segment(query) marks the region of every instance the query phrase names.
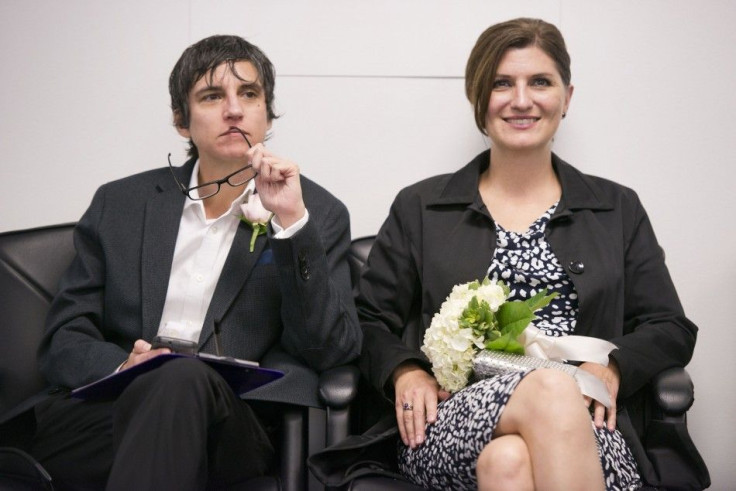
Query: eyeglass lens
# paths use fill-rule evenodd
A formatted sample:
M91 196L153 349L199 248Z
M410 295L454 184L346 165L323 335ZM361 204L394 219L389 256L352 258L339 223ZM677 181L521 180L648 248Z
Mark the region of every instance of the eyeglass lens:
M227 181L231 186L235 187L240 186L246 183L255 177L257 173L253 167L250 166L239 171L228 177Z
M255 177L257 174L254 168L249 166L229 176L226 181L230 186L235 187L242 186ZM218 193L221 185L219 182L211 182L191 189L189 194L194 195L193 190L198 194L196 196L189 196L193 199L205 199Z

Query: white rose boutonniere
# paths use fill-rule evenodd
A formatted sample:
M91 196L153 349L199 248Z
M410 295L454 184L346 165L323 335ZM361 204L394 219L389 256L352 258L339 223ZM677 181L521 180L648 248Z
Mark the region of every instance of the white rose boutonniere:
M466 386L473 369L473 360L479 351L486 349L519 354L524 354L524 346L519 340L520 335L535 316L533 312L547 305L557 294L547 295L546 289L526 301L508 301L509 288L502 282L493 284L486 278L482 282L476 281L455 286L452 291L433 318L430 326L425 333L424 343L421 349L428 357L432 365L434 374L440 385L449 392L456 392Z
M259 195L248 192L244 203L240 205L242 213L239 218L246 223L252 228L252 234L250 242L250 252L254 251L255 242L258 236L266 233L268 224L274 214L265 209L262 204Z

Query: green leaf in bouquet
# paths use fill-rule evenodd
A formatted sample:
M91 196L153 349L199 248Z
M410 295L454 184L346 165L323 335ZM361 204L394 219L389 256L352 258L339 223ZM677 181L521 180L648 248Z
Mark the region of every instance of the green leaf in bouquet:
M525 349L523 344L516 339L510 339L506 349L507 352L521 355L525 354Z
M547 289L545 288L536 294L532 297L524 301L531 310L533 312L545 307L551 302L551 300L557 297L559 293L555 292L547 295Z
M513 336L509 333L506 333L495 339L486 343L485 345L487 349L512 353L519 354L524 354L524 346Z
M499 330L495 329L488 329L484 334L486 343L493 341L501 337L503 335L502 334Z
M510 334L515 338L519 336L527 326L535 317L533 312L525 302L521 301L508 301L500 306L496 314L497 319L500 331L505 334Z

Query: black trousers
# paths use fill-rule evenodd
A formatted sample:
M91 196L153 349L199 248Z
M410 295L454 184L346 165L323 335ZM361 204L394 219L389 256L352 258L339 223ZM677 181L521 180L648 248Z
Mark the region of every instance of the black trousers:
M223 379L207 365L196 360L183 358L170 361L157 369L140 376L114 401L81 401L65 395L54 398L36 407L37 428L30 452L49 472L60 489L91 490L198 490L222 487L265 473L273 463L275 452L267 434L250 406L238 398Z

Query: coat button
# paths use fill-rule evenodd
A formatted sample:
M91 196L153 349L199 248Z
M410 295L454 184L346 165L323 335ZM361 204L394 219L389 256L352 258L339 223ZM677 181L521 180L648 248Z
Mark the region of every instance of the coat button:
M581 274L583 273L585 269L585 264L581 261L574 261L576 260L572 261L568 264L568 269L573 273L577 274Z
M305 253L299 253L298 255L299 271L301 276L304 281L309 280L311 274L308 262Z

